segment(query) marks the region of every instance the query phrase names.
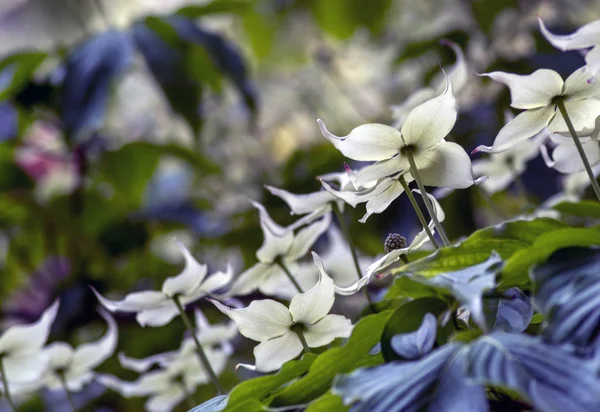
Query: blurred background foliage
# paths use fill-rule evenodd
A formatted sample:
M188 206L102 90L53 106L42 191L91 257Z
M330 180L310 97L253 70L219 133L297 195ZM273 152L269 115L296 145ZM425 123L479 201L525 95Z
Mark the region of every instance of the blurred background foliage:
M75 341L100 334L103 328L89 284L108 294L153 287L180 270L181 261L171 239L177 237L214 271L231 262L238 273L255 262L254 253L263 240L256 213L248 199L261 200L280 224L293 222L285 204L262 189L265 183L300 194L320 189L316 175L342 170L343 156L322 138L314 120L323 118L334 133L343 135L364 122L392 123L390 109L455 61L454 53L439 41L448 38L463 48L472 72L465 91L459 95L461 114L451 137L469 150L479 144L490 144L502 124L509 101L508 91L474 74L500 69L525 74L545 66L565 75L584 64L579 53L559 53L543 40L536 26L537 13L557 32L566 32L600 17L600 2L583 0L444 0L440 1L374 0L12 0L0 4L0 294L4 324L34 321L56 296L63 302L51 338ZM360 225L363 210L346 209L353 236L365 256L383 252L383 241L390 231L412 236L418 229L406 199L401 199L385 212ZM475 188L455 192L442 200L449 236L457 239L480 227L500 221ZM178 320L163 328L139 328L130 316L120 315L120 351L139 357L178 348L184 327ZM530 199L524 200L514 188L493 197L510 214L518 214L527 201L537 203L560 190L560 177L535 158L523 178ZM141 411L142 399L126 399L93 384L82 393L92 410ZM30 401L23 410L39 410L59 402L47 394ZM121 370L115 356L100 368L128 380L134 378ZM228 389L246 375L229 371L223 382ZM199 390L198 400L213 397L212 389L208 385ZM197 303L214 319L217 315L201 301ZM238 350L231 365L245 358ZM325 238L316 249L328 245Z

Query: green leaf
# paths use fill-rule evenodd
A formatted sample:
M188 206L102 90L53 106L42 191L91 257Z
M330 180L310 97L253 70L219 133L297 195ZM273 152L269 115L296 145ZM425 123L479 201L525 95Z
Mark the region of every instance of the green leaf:
M328 391L334 378L337 374L350 372L358 368L375 366L383 362L382 354L370 355L369 352L379 341L385 325L393 311L386 311L377 314L368 316L359 321L345 346L331 349L321 354L315 361L306 375L288 386L275 396L271 406L293 405L306 403L318 397Z
M6 100L8 98L19 92L26 83L32 78L33 74L46 58L47 54L43 52L24 52L26 53L15 54L8 56L0 62L0 73L7 70L12 71L12 75L10 79L10 83L0 90L0 101Z
M418 299L409 302L399 307L391 316L385 326L381 339L381 348L383 356L386 361L398 360L400 358L394 351L391 346L390 341L394 335L412 332L417 330L421 324L424 316L428 313L430 313L437 317L444 311L448 309L447 304L442 300L437 298L428 297L424 298Z
M524 287L530 285L530 279L528 275L529 269L535 265L544 261L553 253L562 247L580 246L584 247L589 246L600 245L600 230L593 228L567 228L556 230L542 235L529 247L521 250L514 254L507 262L502 274L499 285L502 290L513 286Z
M187 66L187 70L191 78L198 82L207 84L214 92L218 93L222 92L221 74L213 62L209 54L204 47L198 46L190 46L185 63Z
M12 190L27 190L33 188L33 182L30 178L14 161L14 148L7 143L3 143L0 147L0 191L4 192Z
M585 217L600 218L600 203L596 201L585 200L578 202L561 202L552 208L562 213L581 217Z
M270 54L273 47L276 32L277 24L275 16L268 16L255 11L250 12L245 14L242 20L243 29L249 41L255 56L259 58L265 58Z
M254 0L213 0L215 1L200 5L187 6L180 9L177 14L190 18L196 18L210 14L229 13L241 14L252 8L255 2Z
M322 1L316 0L311 3L311 9L314 19L322 30L334 37L341 39L347 39L353 34L357 26L357 22L349 4L352 1L344 0L334 0Z
M496 251L503 259L508 259L516 252L528 247L542 234L566 227L564 223L548 218L541 218L530 221L518 220L505 222L499 225L482 229L475 232L467 239L456 246L443 248L426 257L393 270L392 274L410 273L428 278L442 273L456 271L485 261L490 255L492 251Z
M314 401L310 403L308 407L304 412L344 412L349 410L349 407L345 406L342 401L341 398L328 392Z
M301 375L306 373L317 357L313 354L306 354L300 360L296 360L285 363L280 371L275 374L251 379L243 382L234 387L230 394L228 404L224 411L242 411L251 409L243 409L247 401L251 399L261 401L271 394L271 392Z
M397 299L401 297L408 297L414 299L425 297L434 297L439 295L438 290L428 285L424 284L406 276L402 276L395 279L394 283L389 288L382 302L377 303L381 303L391 299Z

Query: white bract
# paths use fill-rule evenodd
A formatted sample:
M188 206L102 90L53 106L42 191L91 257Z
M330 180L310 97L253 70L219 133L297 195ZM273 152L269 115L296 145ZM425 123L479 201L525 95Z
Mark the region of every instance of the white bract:
M229 341L237 335L238 331L234 322L229 322L226 324L210 324L202 312L198 309L195 309L196 337L204 349L211 349L218 345L221 353L228 356L233 352L233 350ZM140 373L148 370L154 365L166 366L176 359L191 356L198 350L192 336L188 336L183 339L179 350L166 352L140 359L127 357L124 353L119 353L118 357L122 366L126 368Z
M412 176L406 171L401 172L389 177L385 177L376 181L368 182L362 185L357 183L357 173L354 172L345 164L347 174L349 179L349 184L339 190L334 189L330 184L321 179L321 183L327 192L349 204L354 208L360 203L366 203L366 213L359 221L364 224L369 216L376 213L383 213L391 203L404 192L403 187L399 180L402 176L407 183L413 180Z
M53 304L44 311L39 320L33 323L25 325L17 325L7 328L0 336L0 359L2 363L6 379L9 384L9 389L14 384L18 386L32 383L42 375L46 367L47 359L42 349L45 344L59 307L59 302L57 299Z
M367 268L365 276L351 285L344 287L336 287L335 292L341 295L351 295L357 292L371 281L374 276L380 277L388 273L400 260L400 256L405 255L420 248L429 240L425 229L422 229L408 246L404 248L393 250L382 257L373 263ZM441 223L445 218L445 213L434 196L427 194L432 204L436 216ZM432 220L427 226L433 235L435 232L435 226ZM412 190L416 193L421 194L420 190Z
M493 146L479 146L473 152L483 152L498 153L506 150L518 143L532 137L547 127L551 133L558 133L570 136L568 128L564 119L557 107L558 99L562 100L576 132L581 136L589 136L595 130L595 120L600 112L600 81L592 84L587 82L585 67L574 71L564 82L559 74L552 70L546 69L540 69L529 75L519 75L502 72L494 72L482 74L509 87L511 95L511 104L513 108L525 110L504 126L500 131L495 139Z
M297 270L296 262L305 255L315 242L328 228L331 222L331 214L329 210L318 220L311 222L315 216L308 215L300 220L305 226L295 233L294 229L300 226L297 222L285 228L274 222L263 205L257 202L252 203L259 211L260 223L264 238L263 243L256 253L259 262L242 273L233 283L226 296L236 296L248 294L258 289L265 295L273 295L278 294L281 283L291 283L279 264L283 264L293 275Z
M321 191L305 194L295 194L282 189L276 188L265 184L265 188L274 195L285 201L289 207L292 215L302 215L322 211L326 212L329 210L328 205L335 201L338 202L338 206L342 211L344 203L327 191ZM350 183L346 173L330 173L325 175L319 176L319 180L334 181L341 187L345 187Z
M424 87L409 95L402 104L392 106L392 115L395 120L393 127L400 128L405 121L408 115L413 108L440 94L444 91L445 84L443 78L439 76L431 82L432 86L428 87ZM458 95L467 83L470 71L463 52L457 44L448 40L441 41L453 50L456 57L456 61L447 71L449 80L453 86L455 95Z
M569 174L584 171L585 167L582 161L578 151L574 143L573 139L557 134L550 135L550 140L554 147L551 156L548 152L546 146L543 146L541 150L546 165L562 173ZM581 138L580 141L590 165L595 165L600 163L600 145L598 133L600 128L597 128L595 132L590 136Z
M480 185L489 195L503 190L507 187L520 175L525 171L527 162L538 156L541 147L547 136L546 128L534 137L520 142L505 151L498 153L491 153L489 157L485 159L480 159L472 161L473 172L475 176L488 176ZM508 113L505 116L507 123L515 117Z
M456 103L450 82L446 79L446 86L442 94L414 108L408 115L400 131L392 127L381 124L365 124L355 128L345 137L336 136L329 132L324 123L319 118L318 123L322 133L345 156L358 161L376 161L376 163L366 167L357 174L355 184L361 186L404 171L411 171L407 153L411 152L424 185L455 188L466 188L474 183L470 158L460 145L443 140L454 126L457 116Z
M103 385L119 393L126 398L149 396L144 408L149 412L169 412L182 402L189 394L193 394L198 386L210 382L210 378L197 358L193 351L178 351L166 361L160 363L161 368L144 373L140 378L133 382L123 381L111 375L102 375L97 378ZM216 374L220 375L225 368L228 357L223 351L211 349L207 347L204 350ZM129 363L122 362L122 367L129 368Z
M277 371L284 363L297 357L304 350L300 335L305 339L307 346L313 348L323 346L340 337L347 338L352 330L352 325L350 320L340 315L329 314L335 298L333 281L325 272L320 258L313 252L313 258L320 275L319 280L315 286L307 292L298 294L293 297L288 308L282 304L273 300L255 300L247 307L243 309L232 309L216 301L212 301L219 310L234 321L242 335L253 340L261 343L253 349L256 362L254 366L245 365L243 366L263 372Z
M233 276L232 270L229 266L226 272L219 272L207 277L207 265L199 264L183 244L178 244L185 261L185 267L179 275L167 278L164 282L160 291L149 291L135 292L128 295L121 301L115 301L105 298L92 288L102 305L112 312L118 311L129 312L137 312L136 319L141 326L162 326L170 322L179 312L173 298L178 298L181 304L185 305L215 292L227 285Z
M557 35L550 32L546 27L541 18L538 18L540 29L544 37L555 47L562 51L573 50L590 49L586 54L585 59L588 69L587 73L588 81L592 82L595 77L600 71L600 20L589 23L583 26L573 33L566 35Z
M62 378L70 391L78 392L96 376L95 368L111 357L116 348L118 336L118 328L113 318L102 310L102 316L108 324L108 329L105 335L95 341L82 344L74 348L67 342L53 342L44 349L48 362L43 374L34 386L38 389L44 387L54 390L63 387Z

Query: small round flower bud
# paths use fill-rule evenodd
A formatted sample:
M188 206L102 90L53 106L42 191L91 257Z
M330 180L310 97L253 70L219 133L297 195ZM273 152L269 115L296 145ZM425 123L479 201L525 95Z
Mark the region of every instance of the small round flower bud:
M389 253L394 250L401 249L407 247L406 238L397 233L390 233L387 237L384 244L384 249L385 253Z

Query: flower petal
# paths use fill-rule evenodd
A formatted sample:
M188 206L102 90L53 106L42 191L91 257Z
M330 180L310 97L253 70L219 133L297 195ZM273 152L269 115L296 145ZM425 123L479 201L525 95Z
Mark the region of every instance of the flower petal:
M285 262L292 262L297 260L301 257L305 255L317 240L329 227L331 223L331 214L329 213L320 220L300 230L295 236L289 250L283 258Z
M480 159L472 162L473 175L479 177L484 176L489 177L479 185L489 194L493 194L504 189L509 186L515 177L512 171L502 163L493 161L492 159Z
M529 75L520 75L496 71L498 72L485 73L481 76L486 76L509 87L511 95L511 106L518 109L529 109L540 108L550 105L553 98L562 94L563 86L563 81L559 74L552 70L546 69L539 69Z
M403 146L402 138L399 131L392 127L381 124L366 124L356 127L346 137L339 137L329 132L322 120L318 119L317 122L324 137L328 139L343 155L349 158L360 161L377 161L390 158L399 152L399 148Z
M52 325L56 317L59 307L59 301L57 298L54 303L45 310L37 321L33 323L25 325L16 325L8 328L0 337L0 354L4 356L9 356L14 355L18 356L21 354L26 355L32 352L36 352L42 349L45 344Z
M9 382L9 386L22 384L26 387L30 387L35 392L42 382L34 382L42 377L47 370L48 362L48 355L46 351L39 351L33 353L29 352L23 356L4 356L2 360L6 378Z
M328 314L332 307L335 299L334 288L334 282L325 271L321 259L315 252L311 252L313 257L314 262L319 272L319 280L313 288L304 293L298 294L291 299L289 310L294 322L298 323L302 323L306 325L313 324Z
M273 275L273 272L278 268L273 264L267 264L259 262L240 274L234 281L231 288L223 295L229 297L246 295L258 289L260 285Z
M592 99L584 99L586 100L568 101L564 102L565 108L574 128L577 133L586 136L593 134L596 127L596 119L600 114L600 100ZM557 110L555 116L550 123L548 127L549 131L553 133L561 133L565 134L570 133L561 112Z
M308 326L304 332L304 336L309 347L320 347L328 344L337 338L348 338L351 334L353 327L352 322L344 316L332 314L329 314L315 324Z
M550 32L543 22L541 18L538 17L539 25L543 36L555 47L563 51L586 48L591 47L600 43L600 21L594 21L583 26L576 31L568 35L557 35Z
M216 272L209 276L205 280L200 287L198 295L194 297L194 301L201 296L212 293L222 288L228 284L232 280L233 276L233 268L229 263L225 272L221 271Z
M294 240L293 231L282 227L273 221L263 205L257 202L253 202L253 204L259 211L260 223L264 238L263 243L256 253L257 258L262 262L267 263L271 263L279 256L286 254Z
M173 301L165 301L161 306L142 310L137 313L136 318L139 325L143 327L147 326L156 327L163 326L169 323L174 318L179 315L179 310Z
M391 107L392 112L392 116L395 120L393 124L394 128L401 128L410 112L414 108L423 103L435 97L444 90L437 92L433 88L425 87L417 90L408 96L402 103Z
M178 275L174 277L170 277L165 280L162 286L162 292L166 295L171 298L177 295L187 295L194 292L199 288L207 273L207 266L198 262L191 254L187 248L182 243L177 242L185 260L185 266L182 272Z
M108 329L105 335L96 341L83 344L76 348L74 352L72 361L69 372L70 376L77 376L93 369L112 356L116 348L118 336L118 328L116 323L112 317L102 309L99 314L105 319L108 324Z
M593 83L600 70L600 47L595 46L586 54L585 59L587 66L586 66L589 71L588 74L589 78L588 81Z
M592 76L588 67L584 66L573 72L565 81L564 90L563 94L567 101L572 100L580 100L588 98L600 97L600 82L591 82L589 81Z
M297 357L303 350L302 344L297 335L289 330L286 334L263 342L258 345L254 348L254 354L256 361L256 371L269 372L280 369L284 363Z
M552 154L554 162L553 168L562 173L576 173L584 170L585 168L576 147L574 143L570 144L566 143L567 144L562 144L555 148ZM600 162L600 145L598 141L593 140L589 140L581 143L589 161L592 166Z
M389 159L378 162L365 167L358 172L354 181L354 184L359 187L361 186L365 186L370 183L375 182L381 179L398 173L404 170L408 170L410 166L406 157L399 154Z
M502 152L542 131L549 123L555 114L554 107L541 107L543 108L529 110L522 112L504 126L498 134L494 142L493 146L480 146L475 149L473 153L479 152L496 153Z
M209 299L219 310L235 322L241 334L250 339L261 342L277 337L281 336L288 332L290 327L293 323L289 310L282 304L273 300L256 300L251 302L249 306L243 309L233 309L226 306L215 300Z
M459 45L449 40L442 40L443 44L451 48L455 54L456 58L455 62L448 70L448 78L452 85L455 93L458 94L467 83L469 76L471 72L468 66L463 52ZM442 85L440 82L440 89Z
M378 274L387 268L391 265L399 261L400 256L407 254L411 249L407 246L406 248L396 249L385 255L373 263L367 268L366 277L370 278L371 277L376 274Z
M436 144L447 135L452 129L456 121L457 115L456 103L451 83L446 78L446 87L442 94L416 107L410 112L401 128L401 133L403 140L402 146L413 145L422 148L428 148Z
M174 351L169 352L161 353L144 358L139 359L135 358L131 358L127 356L121 351L118 355L118 359L121 367L140 373L145 372L155 365L160 365L166 362L174 356L178 352Z
M360 203L367 202L368 200L382 191L385 190L386 186L375 185L371 187L358 190L343 190L339 191L332 188L329 184L322 180L321 183L326 190L331 193L335 196L349 204L353 207L355 207Z
M185 393L181 388L176 385L168 389L168 391L160 393L154 396L149 397L144 406L146 411L151 412L160 412L171 411L185 399Z
M291 210L291 214L306 214L312 212L328 203L333 202L337 198L327 191L322 191L306 194L294 194L282 189L276 188L271 186L265 185L265 188L274 195L279 197L286 202Z
M111 312L119 311L130 312L137 312L146 309L150 309L161 306L165 302L169 300L162 292L156 291L149 291L135 292L128 294L122 301L115 301L107 299L98 293L95 289L96 288L90 287L102 305Z
M451 142L443 142L435 146L435 160L428 166L419 171L423 184L429 186L455 188L466 188L471 186L474 182L472 171L470 158L463 148L458 144Z
M390 204L404 192L404 189L400 182L396 179L386 179L386 183L382 182L382 186L387 186L385 190L381 191L375 196L370 199L366 204L366 214L358 222L365 223L369 216L373 214L381 213L387 209Z

